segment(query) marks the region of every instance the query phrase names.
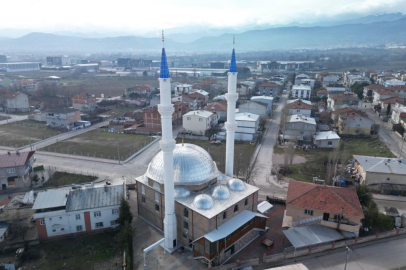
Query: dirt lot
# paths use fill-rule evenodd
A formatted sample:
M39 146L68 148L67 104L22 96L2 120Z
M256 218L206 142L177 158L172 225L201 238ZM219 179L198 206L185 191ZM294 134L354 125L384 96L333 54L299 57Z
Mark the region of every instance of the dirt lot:
M124 160L139 150L154 139L154 137L144 135L126 134L111 133L104 129L100 129L85 133L62 142L57 143L45 148L41 149L43 151L55 152L59 153L88 156L107 159L113 159L117 160L119 150L120 154L120 160Z
M17 147L21 147L27 145L31 142L35 142L63 133L59 130L46 128L46 122L39 122L26 120L3 125L0 126L0 145L5 146Z
M62 186L74 184L78 184L91 182L97 179L97 177L78 174L73 174L64 172L60 172L56 171L50 178L41 188L46 188Z

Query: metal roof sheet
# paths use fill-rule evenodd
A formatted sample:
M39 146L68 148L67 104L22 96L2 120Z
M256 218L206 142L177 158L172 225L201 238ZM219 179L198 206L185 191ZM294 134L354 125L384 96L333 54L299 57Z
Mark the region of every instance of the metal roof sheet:
M66 205L67 197L69 193L69 189L55 189L53 190L49 190L41 192L39 192L36 199L32 209L34 210L43 209L53 208L57 207L61 207Z
M406 175L406 159L391 158L379 157L366 156L354 155L355 158L359 164L363 167L365 171L370 172L374 172L394 174Z
M257 206L257 210L261 213L263 214L264 213L273 207L274 206L267 201L264 201L260 203Z

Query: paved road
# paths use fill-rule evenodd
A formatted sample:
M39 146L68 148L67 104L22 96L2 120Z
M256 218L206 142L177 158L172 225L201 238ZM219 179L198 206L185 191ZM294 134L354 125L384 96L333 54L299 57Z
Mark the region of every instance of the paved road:
M28 119L28 116L26 115L16 115L10 114L0 113L0 116L10 117L12 118L0 121L0 125L4 125L10 123L24 120Z
M406 240L405 236L399 236L388 241L384 241L370 245L364 245L357 247L351 247L352 251L349 255L347 270L385 270L406 269L406 261L405 256L406 244ZM338 252L301 261L305 265L310 269L315 270L340 270L344 269L345 263L346 252L342 250Z
M287 100L287 95L281 96L277 109L273 113L272 119L269 120L268 125L269 125L267 131L262 140L261 147L255 165L254 169L256 173L253 181L256 186L260 188L259 194L261 198L265 198L267 195L276 197L281 198L285 198L287 193L287 184L279 184L271 174L272 164L272 158L274 146L277 140L281 116L281 111L283 107Z

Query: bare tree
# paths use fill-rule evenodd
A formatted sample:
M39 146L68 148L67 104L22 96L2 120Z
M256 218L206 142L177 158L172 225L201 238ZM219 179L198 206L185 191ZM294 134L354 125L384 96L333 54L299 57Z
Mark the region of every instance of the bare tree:
M326 178L325 180L327 184L332 185L333 183L333 179L336 175L337 169L338 164L341 164L344 156L340 151L340 147L339 146L336 148L329 154L328 159L326 170Z

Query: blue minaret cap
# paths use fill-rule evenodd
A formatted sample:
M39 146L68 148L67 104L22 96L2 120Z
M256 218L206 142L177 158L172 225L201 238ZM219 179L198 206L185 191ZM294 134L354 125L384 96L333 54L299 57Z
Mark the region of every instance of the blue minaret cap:
M160 73L160 78L170 78L168 66L166 57L165 48L162 48L161 64Z
M235 49L233 49L232 54L231 60L230 67L229 71L232 72L237 72L236 61L235 53Z

